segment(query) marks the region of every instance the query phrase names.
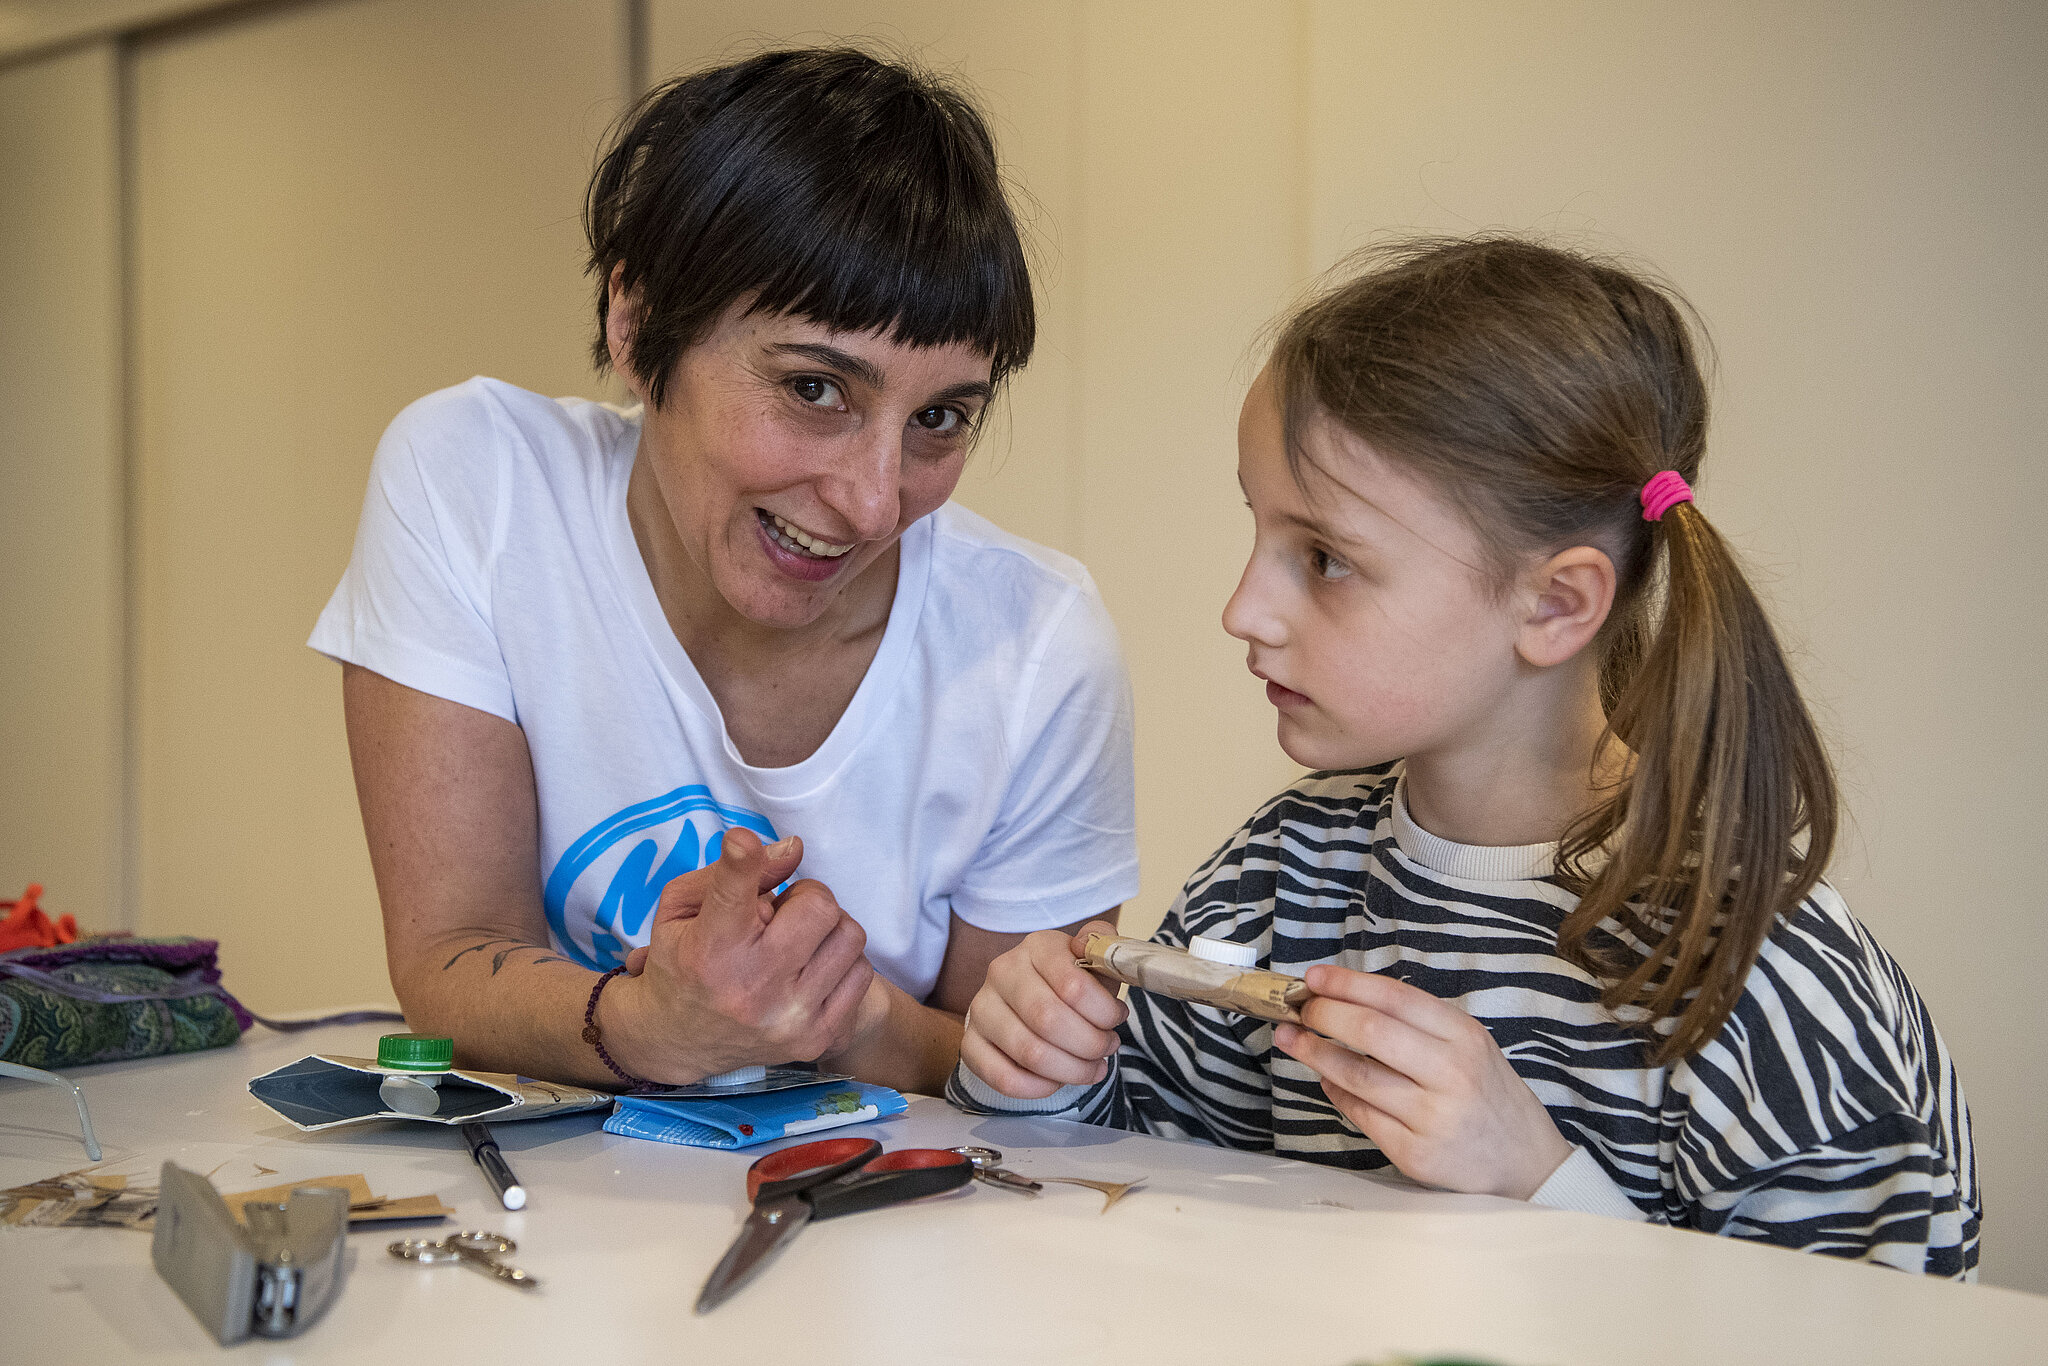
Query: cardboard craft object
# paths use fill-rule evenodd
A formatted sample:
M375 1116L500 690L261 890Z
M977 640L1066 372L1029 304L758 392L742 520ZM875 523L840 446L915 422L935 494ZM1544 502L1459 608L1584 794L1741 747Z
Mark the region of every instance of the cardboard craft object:
M372 1059L334 1055L313 1055L249 1081L249 1090L258 1100L302 1130L311 1131L375 1119L401 1119L453 1125L474 1121L502 1122L608 1107L616 1100L612 1094L514 1075L456 1069L440 1075L437 1111L430 1114L407 1114L388 1107L378 1089L387 1075L420 1076L380 1066Z
M236 1221L247 1224L246 1208L251 1202L278 1204L286 1203L294 1191L311 1186L343 1189L349 1195L348 1220L351 1227L367 1223L402 1222L445 1218L458 1213L434 1194L411 1197L380 1197L373 1194L365 1177L361 1173L309 1178L222 1197Z
M1204 960L1171 946L1116 936L1090 934L1078 964L1088 969L1139 989L1275 1022L1300 1023L1300 1009L1313 995L1303 980L1275 972Z

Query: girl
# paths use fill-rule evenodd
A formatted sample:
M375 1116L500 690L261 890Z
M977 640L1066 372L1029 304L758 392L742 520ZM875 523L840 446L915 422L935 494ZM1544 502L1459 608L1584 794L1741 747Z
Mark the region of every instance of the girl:
M1262 808L1189 881L1155 938L1179 946L1200 934L1255 945L1261 965L1304 977L1316 995L1296 1028L1133 991L1128 1008L1074 961L1082 938L1037 933L998 959L975 999L949 1098L967 1109L1062 1116L1362 1169L1392 1166L1425 1184L1730 1234L1956 1278L1973 1275L1980 1209L1967 1112L1946 1048L1909 981L1820 877L1832 847L1838 799L1826 756L1760 606L1689 490L1704 453L1708 401L1680 300L1611 265L1517 239L1402 244L1294 316L1243 406L1239 470L1257 541L1224 619L1278 711L1281 747L1314 772Z

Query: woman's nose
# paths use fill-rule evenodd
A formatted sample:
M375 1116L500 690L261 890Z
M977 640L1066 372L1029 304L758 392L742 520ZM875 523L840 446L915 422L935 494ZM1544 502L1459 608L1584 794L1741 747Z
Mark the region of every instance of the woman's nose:
M823 494L827 503L846 520L859 540L883 539L895 529L901 513L902 433L897 431L854 442L835 468Z

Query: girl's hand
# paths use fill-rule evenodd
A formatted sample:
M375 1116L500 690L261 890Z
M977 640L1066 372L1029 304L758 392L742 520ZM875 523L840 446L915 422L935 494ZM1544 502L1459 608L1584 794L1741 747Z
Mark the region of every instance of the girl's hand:
M1274 1044L1321 1075L1323 1090L1337 1110L1382 1149L1399 1170L1416 1181L1448 1190L1528 1199L1572 1152L1572 1145L1562 1136L1531 1089L1513 1069L1485 1026L1461 1009L1397 979L1320 964L1309 969L1304 978L1317 996L1302 1010L1306 1027L1276 1025Z
M1116 933L1112 924L1095 920L1071 936L1059 931L1035 932L991 963L985 983L971 1001L960 1057L984 1081L1000 1093L1018 1099L1043 1099L1065 1085L1095 1083L1107 1074L1106 1058L1119 1046L1115 1029L1129 1014L1110 986L1075 963L1090 933Z

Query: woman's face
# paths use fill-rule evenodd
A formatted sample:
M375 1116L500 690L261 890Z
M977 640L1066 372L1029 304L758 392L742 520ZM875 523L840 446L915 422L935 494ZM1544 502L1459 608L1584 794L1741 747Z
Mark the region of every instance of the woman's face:
M837 332L789 314L744 314L745 300L729 308L708 336L682 354L660 409L646 408L641 442L684 552L732 611L757 624L791 629L810 625L893 546L907 527L948 500L961 474L973 431L992 394L989 357L964 343L916 348L877 334ZM645 387L624 363L618 369L644 401Z

